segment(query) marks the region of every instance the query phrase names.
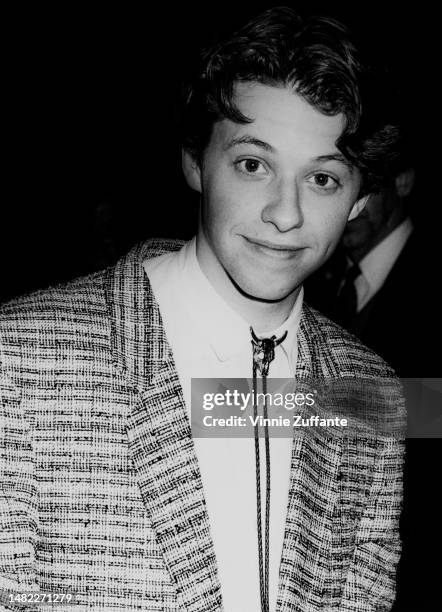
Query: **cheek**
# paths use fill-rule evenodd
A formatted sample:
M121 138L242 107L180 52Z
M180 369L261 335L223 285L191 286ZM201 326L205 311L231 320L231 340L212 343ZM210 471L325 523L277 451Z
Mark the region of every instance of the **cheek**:
M206 215L206 223L211 226L215 225L219 228L233 227L245 225L255 218L258 208L256 197L251 196L250 190L233 182L231 176L225 177L221 176L207 185L204 192L203 205Z
M347 213L334 208L326 211L318 211L316 215L312 218L310 226L312 231L316 237L318 241L330 244L338 241L345 228L347 220Z

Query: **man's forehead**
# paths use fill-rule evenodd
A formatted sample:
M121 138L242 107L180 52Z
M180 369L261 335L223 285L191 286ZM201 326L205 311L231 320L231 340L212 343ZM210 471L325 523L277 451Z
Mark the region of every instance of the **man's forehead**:
M246 135L252 135L256 138L266 143L276 150L283 150L292 147L304 147L307 153L310 149L315 155L330 153L337 150L336 143L345 128L345 118L342 113L334 116L325 115L310 104L292 89L284 86L273 86L256 83L240 83L235 86L234 93L234 103L241 113L251 121L247 123L240 123L225 119L219 122L215 131L221 145L226 148L232 140L239 140Z

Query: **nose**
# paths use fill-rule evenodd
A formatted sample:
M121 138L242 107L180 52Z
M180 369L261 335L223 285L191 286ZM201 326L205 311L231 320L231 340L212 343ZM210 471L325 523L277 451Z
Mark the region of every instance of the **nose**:
M269 223L275 226L278 231L282 233L290 231L292 229L302 226L304 220L301 207L299 190L295 180L281 180L278 185L274 186L273 191L269 194L267 202L261 212L261 218L264 223Z

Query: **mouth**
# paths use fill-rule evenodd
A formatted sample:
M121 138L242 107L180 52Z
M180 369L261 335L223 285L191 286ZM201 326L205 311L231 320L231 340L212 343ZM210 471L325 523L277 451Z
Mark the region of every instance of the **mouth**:
M268 256L275 257L281 259L288 259L292 258L297 254L302 251L302 248L296 247L289 245L278 244L263 240L253 239L246 236L242 236L252 249Z

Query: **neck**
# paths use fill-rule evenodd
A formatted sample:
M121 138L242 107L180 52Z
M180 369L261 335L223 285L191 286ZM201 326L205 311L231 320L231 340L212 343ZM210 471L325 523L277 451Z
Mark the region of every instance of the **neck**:
M278 328L288 318L299 294L301 287L298 287L282 300L274 301L261 300L247 295L235 284L214 256L209 258L204 248L204 257L197 241L197 248L196 252L199 265L202 271L215 290L224 301L252 327L256 333L260 333Z
M300 290L300 286L281 302L263 302L245 297L239 294L240 299L229 299L227 295L225 297L221 294L231 307L249 323L257 333L267 332L275 329L284 323L289 316L292 310Z

